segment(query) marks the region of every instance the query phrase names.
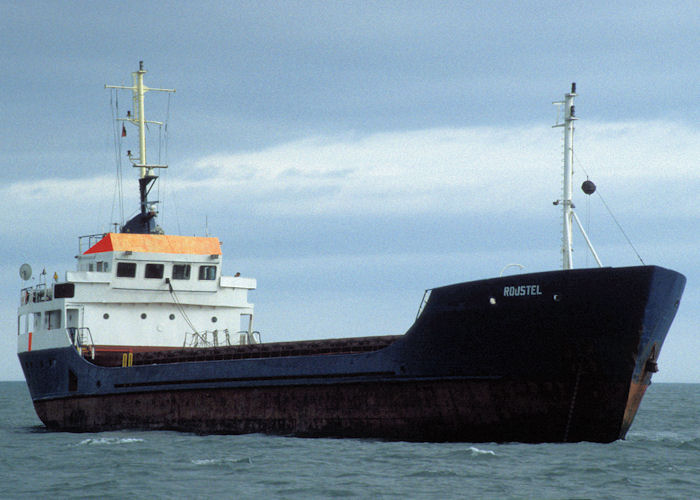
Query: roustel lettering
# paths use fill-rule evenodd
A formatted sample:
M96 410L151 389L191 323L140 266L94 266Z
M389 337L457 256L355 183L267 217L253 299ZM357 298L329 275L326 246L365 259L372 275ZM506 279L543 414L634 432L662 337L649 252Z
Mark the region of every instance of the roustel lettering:
M529 284L531 285L508 286L504 287L503 292L503 296L506 297L534 296L541 295L540 285Z

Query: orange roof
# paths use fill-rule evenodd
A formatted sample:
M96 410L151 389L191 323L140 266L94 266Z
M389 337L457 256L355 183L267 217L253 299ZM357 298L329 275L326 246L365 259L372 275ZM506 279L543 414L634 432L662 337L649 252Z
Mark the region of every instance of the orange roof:
M102 239L86 251L85 254L90 254L115 251L126 251L152 253L189 254L206 255L221 255L221 250L218 238L212 237L196 237L167 235L124 233L107 233Z

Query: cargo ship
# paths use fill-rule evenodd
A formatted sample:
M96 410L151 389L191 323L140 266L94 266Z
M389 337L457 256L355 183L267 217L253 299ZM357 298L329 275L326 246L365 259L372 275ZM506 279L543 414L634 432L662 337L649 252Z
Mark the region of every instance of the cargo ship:
M130 86L105 86L132 92L134 110L121 123L138 128L140 152L127 157L139 172L140 207L136 215L114 232L80 237L76 270L22 288L18 313L18 356L37 415L49 430L89 432L123 429L159 429L203 433L261 433L313 437L354 437L412 441L515 442L611 442L626 436L653 373L664 341L680 303L686 277L659 266L603 267L596 253L597 268L572 269L572 228L580 223L572 208L572 178L575 83L560 104L564 144L562 208L562 268L546 272L524 273L442 286L425 291L413 324L404 334L288 342L263 342L253 326L253 308L247 293L257 287L255 278L222 275L222 251L218 238L168 235L156 225L157 204L148 197L161 165L146 162L146 141L145 92L170 90L145 87L142 62ZM30 265L19 268L23 280L33 277Z

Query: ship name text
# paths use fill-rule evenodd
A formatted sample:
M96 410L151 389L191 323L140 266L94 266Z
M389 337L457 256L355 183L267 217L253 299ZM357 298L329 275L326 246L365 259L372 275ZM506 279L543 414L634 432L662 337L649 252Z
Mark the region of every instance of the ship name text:
M504 297L529 296L542 295L539 285L522 285L518 286L508 286L504 287L503 292Z

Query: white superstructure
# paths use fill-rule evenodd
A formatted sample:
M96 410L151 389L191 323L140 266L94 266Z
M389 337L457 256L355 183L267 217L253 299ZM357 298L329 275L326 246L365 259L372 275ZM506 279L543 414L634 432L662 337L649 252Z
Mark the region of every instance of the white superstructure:
M20 352L33 349L57 347L71 343L83 348L133 348L223 345L256 342L252 329L253 305L248 302L247 292L256 286L255 279L221 275L222 258L218 239L213 238L142 234L109 233L77 258L77 270L67 272L64 280L24 288L21 293L18 327Z
M147 88L142 81L145 71L141 62L138 72L133 73L133 87L107 86L106 87L132 90L135 114L119 120L138 126L140 155L127 154L134 167L139 168L140 213L121 227L121 232L80 237L76 271L68 271L61 282L56 274L52 279L42 273L39 283L22 289L18 314L18 352L74 345L81 353L93 355L96 350L130 353L152 349L232 345L260 342L253 329L253 305L248 302L247 292L257 287L254 279L237 276L222 276L221 248L218 238L165 235L155 223L155 202L148 202L148 192L157 178L154 171L167 165L147 164L145 135L147 123L160 123L145 120L144 93L152 90L174 92L170 89ZM25 264L19 273L25 281L31 279L31 268ZM84 241L89 248L83 252Z

